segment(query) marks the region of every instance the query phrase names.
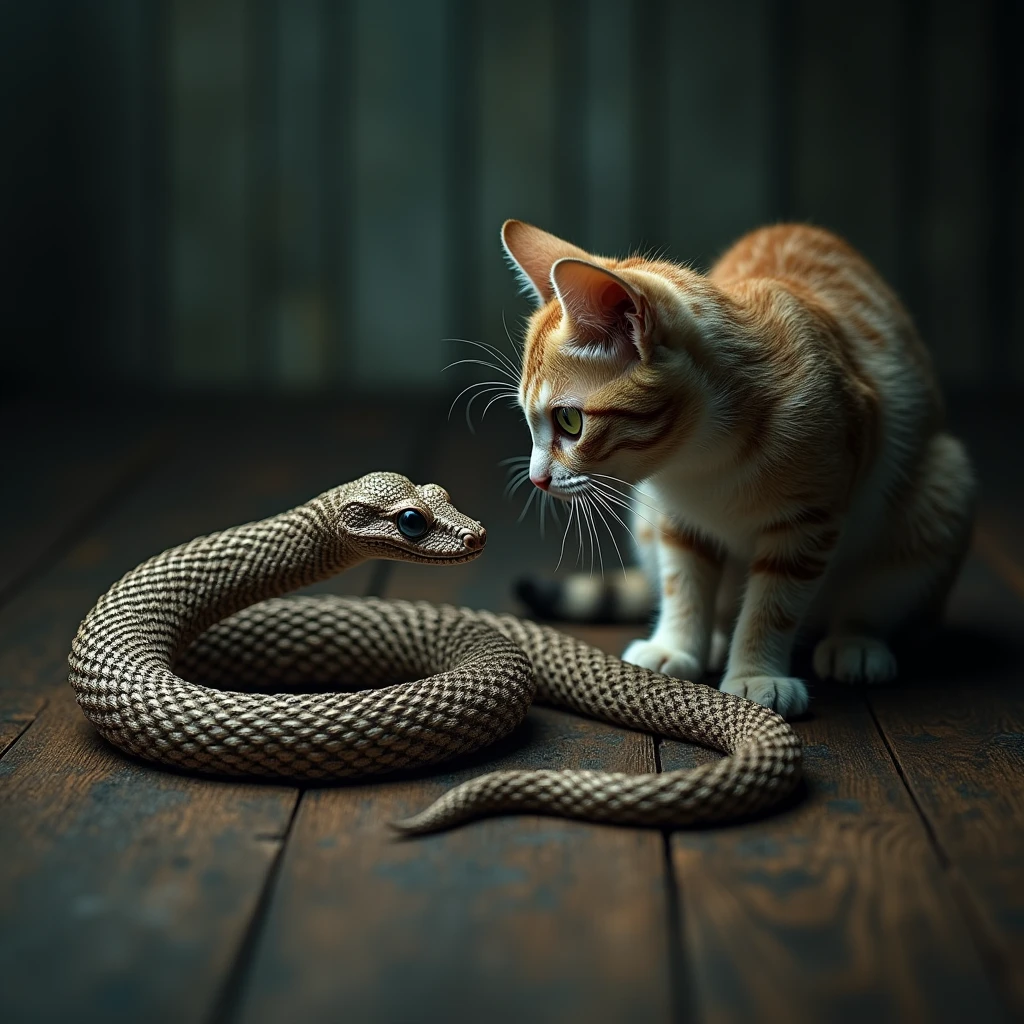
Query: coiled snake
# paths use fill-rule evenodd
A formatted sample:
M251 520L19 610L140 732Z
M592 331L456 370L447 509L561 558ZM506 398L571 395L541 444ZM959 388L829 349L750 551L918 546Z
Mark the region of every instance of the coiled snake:
M326 596L280 597L373 557L451 565L470 560L483 551L486 531L454 507L444 489L434 484L419 486L394 473L373 473L276 516L195 539L148 560L115 583L83 620L70 652L70 679L83 712L107 740L129 753L170 765L213 774L319 780L363 776L437 763L496 741L522 721L533 698L606 721L716 748L729 756L694 769L641 775L581 770L519 770L492 772L458 786L399 828L409 832L431 832L486 813L535 812L619 824L678 826L721 821L768 808L794 790L801 773L801 745L795 733L776 713L747 700L635 667L558 631L510 616L429 604Z

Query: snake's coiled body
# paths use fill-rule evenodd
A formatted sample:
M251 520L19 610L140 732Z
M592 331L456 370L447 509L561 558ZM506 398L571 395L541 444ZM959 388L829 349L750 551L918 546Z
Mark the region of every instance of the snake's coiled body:
M417 488L400 476L374 473L281 515L196 539L147 561L117 582L88 614L72 646L70 680L84 712L106 739L132 754L178 767L217 774L305 779L343 779L432 764L496 741L522 721L533 699L625 726L710 746L729 756L697 769L644 775L574 770L500 771L455 788L403 827L410 831L432 831L488 812L539 812L613 823L680 826L729 819L769 807L792 791L800 779L801 747L793 730L773 711L702 685L673 679L628 664L565 634L515 617L423 603L317 596L279 597L374 556L441 562L467 560L458 538L483 530L452 507L441 489ZM383 535L397 505L416 499L433 517L432 533L417 546ZM384 509L376 521L364 510L374 504Z

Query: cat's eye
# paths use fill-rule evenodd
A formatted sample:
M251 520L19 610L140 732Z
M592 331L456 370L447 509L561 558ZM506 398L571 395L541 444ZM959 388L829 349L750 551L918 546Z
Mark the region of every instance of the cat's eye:
M411 540L419 539L427 533L430 525L423 513L416 509L406 509L400 513L397 519L397 526L402 535Z
M559 407L554 410L554 420L559 429L569 436L575 438L581 433L583 425L583 415L580 409L570 407Z

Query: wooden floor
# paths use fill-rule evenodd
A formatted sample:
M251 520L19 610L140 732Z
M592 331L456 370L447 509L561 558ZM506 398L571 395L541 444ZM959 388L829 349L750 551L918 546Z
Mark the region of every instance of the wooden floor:
M694 764L713 754L540 708L511 739L467 762L417 779L311 789L205 780L152 768L103 744L83 720L66 681L68 648L80 618L113 579L153 553L192 536L278 511L370 469L393 469L447 486L457 504L489 527L484 557L461 568L366 565L327 588L514 609L511 585L518 573L553 569L560 537L538 540L535 519L516 525L519 503L503 501L502 457L527 452L522 426L496 417L474 436L433 407L389 402L342 408L226 406L116 411L113 402L73 408L23 400L0 408L4 500L0 505L0 1015L2 1021L207 1022L629 1021L790 1022L1024 1020L1024 488L1019 415L1011 431L992 407L958 417L982 470L984 497L977 539L937 648L922 654L901 685L869 690L814 684L812 713L796 725L806 745L806 792L782 814L739 826L665 834L528 817L491 819L423 840L396 840L385 823L422 808L457 780L501 764L659 771ZM591 629L582 633L616 652L635 631Z

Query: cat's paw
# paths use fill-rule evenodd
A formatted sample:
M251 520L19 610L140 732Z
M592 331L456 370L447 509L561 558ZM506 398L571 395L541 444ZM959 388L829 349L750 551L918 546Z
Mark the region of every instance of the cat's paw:
M867 636L839 634L827 637L816 646L813 660L815 671L819 678L851 683L882 683L892 680L897 674L897 662L889 646L882 640Z
M749 676L724 679L719 689L723 692L743 697L774 710L784 717L794 717L806 711L809 703L809 698L806 686L802 680L794 678L765 676Z
M622 660L635 665L679 679L694 681L699 680L704 670L695 657L684 651L671 648L653 640L635 640L627 647Z

